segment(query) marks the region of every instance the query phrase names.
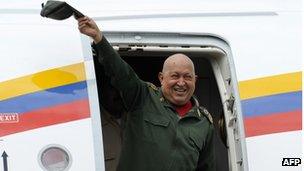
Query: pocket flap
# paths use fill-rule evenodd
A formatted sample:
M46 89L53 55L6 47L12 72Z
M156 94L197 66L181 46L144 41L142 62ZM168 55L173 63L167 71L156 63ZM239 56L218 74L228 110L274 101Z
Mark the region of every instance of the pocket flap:
M201 136L199 132L195 131L190 131L189 135L190 139L194 142L195 146L200 150L203 148L204 142L202 134Z
M168 126L170 121L166 118L165 117L154 115L156 116L151 115L153 116L149 115L151 116L145 116L144 119L145 121L151 123L151 124L161 126L166 127Z

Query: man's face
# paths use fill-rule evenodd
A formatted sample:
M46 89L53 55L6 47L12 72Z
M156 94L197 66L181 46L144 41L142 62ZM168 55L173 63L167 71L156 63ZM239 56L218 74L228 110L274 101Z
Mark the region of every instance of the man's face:
M161 86L164 97L171 103L174 105L179 106L186 104L190 99L193 94L195 89L196 75L194 74L194 70L192 62L186 61L182 59L177 59L164 65L164 69L162 73L159 73L159 79L161 83Z

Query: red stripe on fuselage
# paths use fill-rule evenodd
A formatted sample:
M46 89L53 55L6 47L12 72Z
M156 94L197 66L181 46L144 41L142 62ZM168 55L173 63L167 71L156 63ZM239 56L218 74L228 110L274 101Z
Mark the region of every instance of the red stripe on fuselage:
M274 114L264 115L253 117L249 117L245 118L245 131L246 137L256 136L261 135L275 133L291 131L300 130L302 129L302 111L300 110L296 110L296 111Z
M87 99L83 99L68 103L40 109L33 111L25 113L19 114L19 123L0 123L1 127L0 136L3 136L11 134L30 130L51 125L68 122L72 121L86 118L90 117L89 103Z

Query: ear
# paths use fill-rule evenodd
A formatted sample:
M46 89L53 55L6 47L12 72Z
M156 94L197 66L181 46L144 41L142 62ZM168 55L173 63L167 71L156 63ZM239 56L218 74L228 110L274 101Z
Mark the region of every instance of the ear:
M160 72L159 71L158 78L162 86L163 78L163 74L164 73Z
M195 84L198 78L197 74L196 76L195 74L195 82L194 80Z

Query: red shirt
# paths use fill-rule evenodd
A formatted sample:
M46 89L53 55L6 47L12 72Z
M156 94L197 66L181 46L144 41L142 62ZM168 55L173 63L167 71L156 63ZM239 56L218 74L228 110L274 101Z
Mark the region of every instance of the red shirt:
M181 117L185 116L188 111L192 108L192 104L190 101L185 104L186 105L180 106L176 106L175 109L178 113L180 117Z

